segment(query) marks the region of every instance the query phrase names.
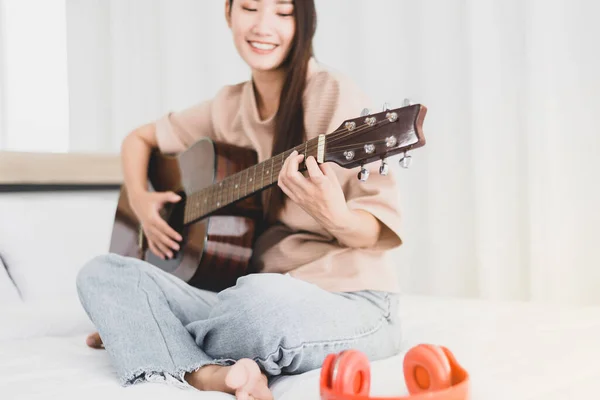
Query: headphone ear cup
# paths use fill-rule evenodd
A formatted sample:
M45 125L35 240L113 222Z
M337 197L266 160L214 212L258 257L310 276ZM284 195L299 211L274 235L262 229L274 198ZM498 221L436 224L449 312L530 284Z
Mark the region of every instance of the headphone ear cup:
M325 359L322 366L321 370L320 379L320 387L325 388L332 389L332 380L333 366L337 359L339 355L335 354L328 354Z
M336 393L343 394L347 394L359 396L368 396L370 389L370 373L369 360L363 353L356 350L348 350L343 352L335 359L331 368L332 378L331 387Z
M451 386L451 366L447 356L441 347L427 344L421 344L410 349L405 356L403 366L406 385L411 395L431 391L436 391L446 389Z

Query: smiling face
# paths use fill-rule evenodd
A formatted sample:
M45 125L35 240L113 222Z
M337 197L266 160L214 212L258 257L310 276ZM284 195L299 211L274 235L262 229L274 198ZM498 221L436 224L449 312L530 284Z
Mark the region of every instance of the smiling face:
M226 0L226 15L228 24L232 32L235 45L240 55L249 66L254 70L264 71L276 69L285 61L292 47L296 26L294 4L293 0L234 0L230 9L230 1Z

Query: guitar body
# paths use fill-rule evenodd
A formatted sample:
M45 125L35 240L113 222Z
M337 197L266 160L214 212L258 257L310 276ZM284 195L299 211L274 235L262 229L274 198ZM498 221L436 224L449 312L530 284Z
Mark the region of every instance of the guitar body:
M331 162L348 169L361 167L357 178L363 181L369 178L364 165L381 161L380 174L387 175L386 158L402 152L401 166L409 167L410 157L407 152L426 145L422 127L427 110L425 106L417 104L358 117L344 122L335 131L318 136L258 163L256 151L223 143L214 142L207 138L200 140L179 155L163 155L156 151L151 154L147 172L149 190L159 192L171 191L179 194L183 199L177 203L166 203L158 213L183 238L179 249L171 260L162 260L151 252L138 220L130 206L126 186L122 186L115 216L109 252L144 260L198 288L217 292L235 285L239 277L253 273L251 260L255 240L264 228L264 215L261 191L275 185L286 158L295 150L307 158L312 155L318 163ZM302 162L298 170L305 171L307 166Z
M167 223L183 237L179 250L171 260L162 260L149 250L139 221L130 207L126 187L122 185L115 216L109 252L142 259L198 288L217 292L234 285L239 277L251 273L250 262L254 241L258 232L263 213L260 191L251 195L194 222L184 225L184 208L189 195L221 181L228 176L256 164L257 156L253 150L215 142L207 138L199 141L177 156L165 155L155 152L151 155L148 171L149 190L158 192L173 191L181 196L182 200L175 204L167 204L160 213Z

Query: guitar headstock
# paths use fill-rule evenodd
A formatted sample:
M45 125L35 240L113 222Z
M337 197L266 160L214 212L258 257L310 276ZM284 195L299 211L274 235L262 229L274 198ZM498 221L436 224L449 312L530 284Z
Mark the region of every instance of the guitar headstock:
M411 157L406 155L408 151L425 145L425 139L422 126L427 111L426 107L420 104L416 104L394 109L387 109L379 113L365 115L345 121L333 132L325 136L325 143L324 162L333 162L345 168L349 169L387 158L404 152L405 156L401 161L401 165L407 167ZM383 175L388 171L384 162L380 171Z

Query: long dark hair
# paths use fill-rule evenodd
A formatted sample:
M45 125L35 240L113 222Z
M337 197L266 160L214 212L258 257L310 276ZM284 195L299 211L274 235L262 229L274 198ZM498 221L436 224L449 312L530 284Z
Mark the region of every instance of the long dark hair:
M281 91L279 105L275 120L275 135L272 150L272 156L281 153L304 142L305 136L303 97L306 81L309 60L313 57L313 49L312 42L316 29L316 12L314 0L300 0L294 2L294 15L296 26L296 30L289 53L281 66L288 71ZM274 223L278 218L280 211L283 206L285 194L277 185L270 188L266 194L265 216L268 223ZM229 0L231 10L234 0Z

